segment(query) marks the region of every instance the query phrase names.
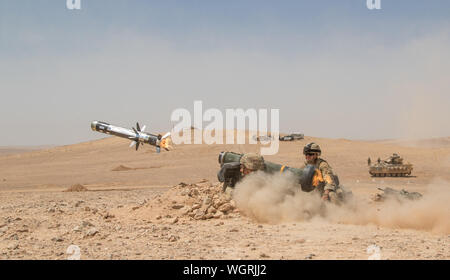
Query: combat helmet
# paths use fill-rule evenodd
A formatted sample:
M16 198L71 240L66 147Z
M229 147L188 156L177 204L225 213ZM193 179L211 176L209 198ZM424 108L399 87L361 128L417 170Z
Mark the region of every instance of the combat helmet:
M313 142L309 142L311 143L306 144L303 149L303 154L312 153L318 153L319 156L321 153L321 149L319 145Z
M264 170L265 166L263 157L257 154L251 153L247 153L242 156L240 160L240 164L241 164L246 168L254 171L259 170Z

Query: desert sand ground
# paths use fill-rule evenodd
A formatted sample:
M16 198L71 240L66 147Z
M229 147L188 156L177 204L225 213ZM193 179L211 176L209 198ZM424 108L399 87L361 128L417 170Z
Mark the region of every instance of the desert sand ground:
M155 153L154 147L145 146L137 152L129 148L127 140L112 138L28 152L3 152L0 157L0 259L66 259L75 253L67 251L70 245L79 246L81 259L367 259L377 255L382 259L450 259L450 138L445 138L416 141L389 140L383 141L359 141L305 137L302 141L280 142L279 153L264 159L299 168L303 162L301 151L305 143L313 141L321 145L324 157L333 167L343 185L352 191L357 201L355 208L342 210L326 205L326 213L306 217L295 213L304 206L284 204L274 205L245 205L245 200L231 201L232 209L210 219L196 218L195 203L199 208L208 196L214 200L221 199L216 174L219 168L217 158L220 151L255 152L259 150L258 145L178 145L170 152ZM367 159L385 158L395 152L414 165L412 176L403 178L373 178L368 174ZM421 192L424 196L423 201L384 205L371 201L371 196L377 193L377 187L389 187ZM84 186L88 191L66 192L68 188L78 184ZM191 196L192 189L199 191L198 195ZM299 200L309 199L301 194ZM271 203L270 199L262 202Z

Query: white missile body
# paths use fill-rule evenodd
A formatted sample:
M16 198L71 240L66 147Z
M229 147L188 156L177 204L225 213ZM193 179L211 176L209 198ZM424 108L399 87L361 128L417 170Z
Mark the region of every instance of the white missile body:
M170 132L166 133L163 137L161 134L155 135L150 133L144 132L145 126L141 129L138 122L136 125L136 128L129 129L117 126L112 125L105 122L99 121L92 121L91 126L92 130L95 131L120 137L128 139L132 141L130 147L136 145L136 150L138 150L140 144L147 143L157 148L157 152L159 153L161 147L169 151L169 140Z

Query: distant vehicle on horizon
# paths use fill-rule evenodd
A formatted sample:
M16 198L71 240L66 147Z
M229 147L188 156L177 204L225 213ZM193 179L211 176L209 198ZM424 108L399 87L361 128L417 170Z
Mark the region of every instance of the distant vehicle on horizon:
M269 135L264 135L258 136L254 135L252 138L254 139L252 140L259 141L263 141L267 142L275 140L274 139L274 137Z
M298 133L292 133L284 136L280 136L279 139L281 141L289 141L300 140L304 139L304 134Z

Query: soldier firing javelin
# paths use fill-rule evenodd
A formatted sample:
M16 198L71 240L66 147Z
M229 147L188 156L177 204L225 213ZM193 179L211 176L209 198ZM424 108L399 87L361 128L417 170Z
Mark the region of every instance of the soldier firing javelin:
M327 161L319 157L321 154L321 149L319 145L315 143L311 142L306 145L303 150L303 153L305 157L305 167L307 164L311 164L321 171L323 178L326 184L317 188L321 195L324 201L328 201L337 202L337 198L336 191L338 187L335 178L336 177L333 172L331 166L327 162Z

